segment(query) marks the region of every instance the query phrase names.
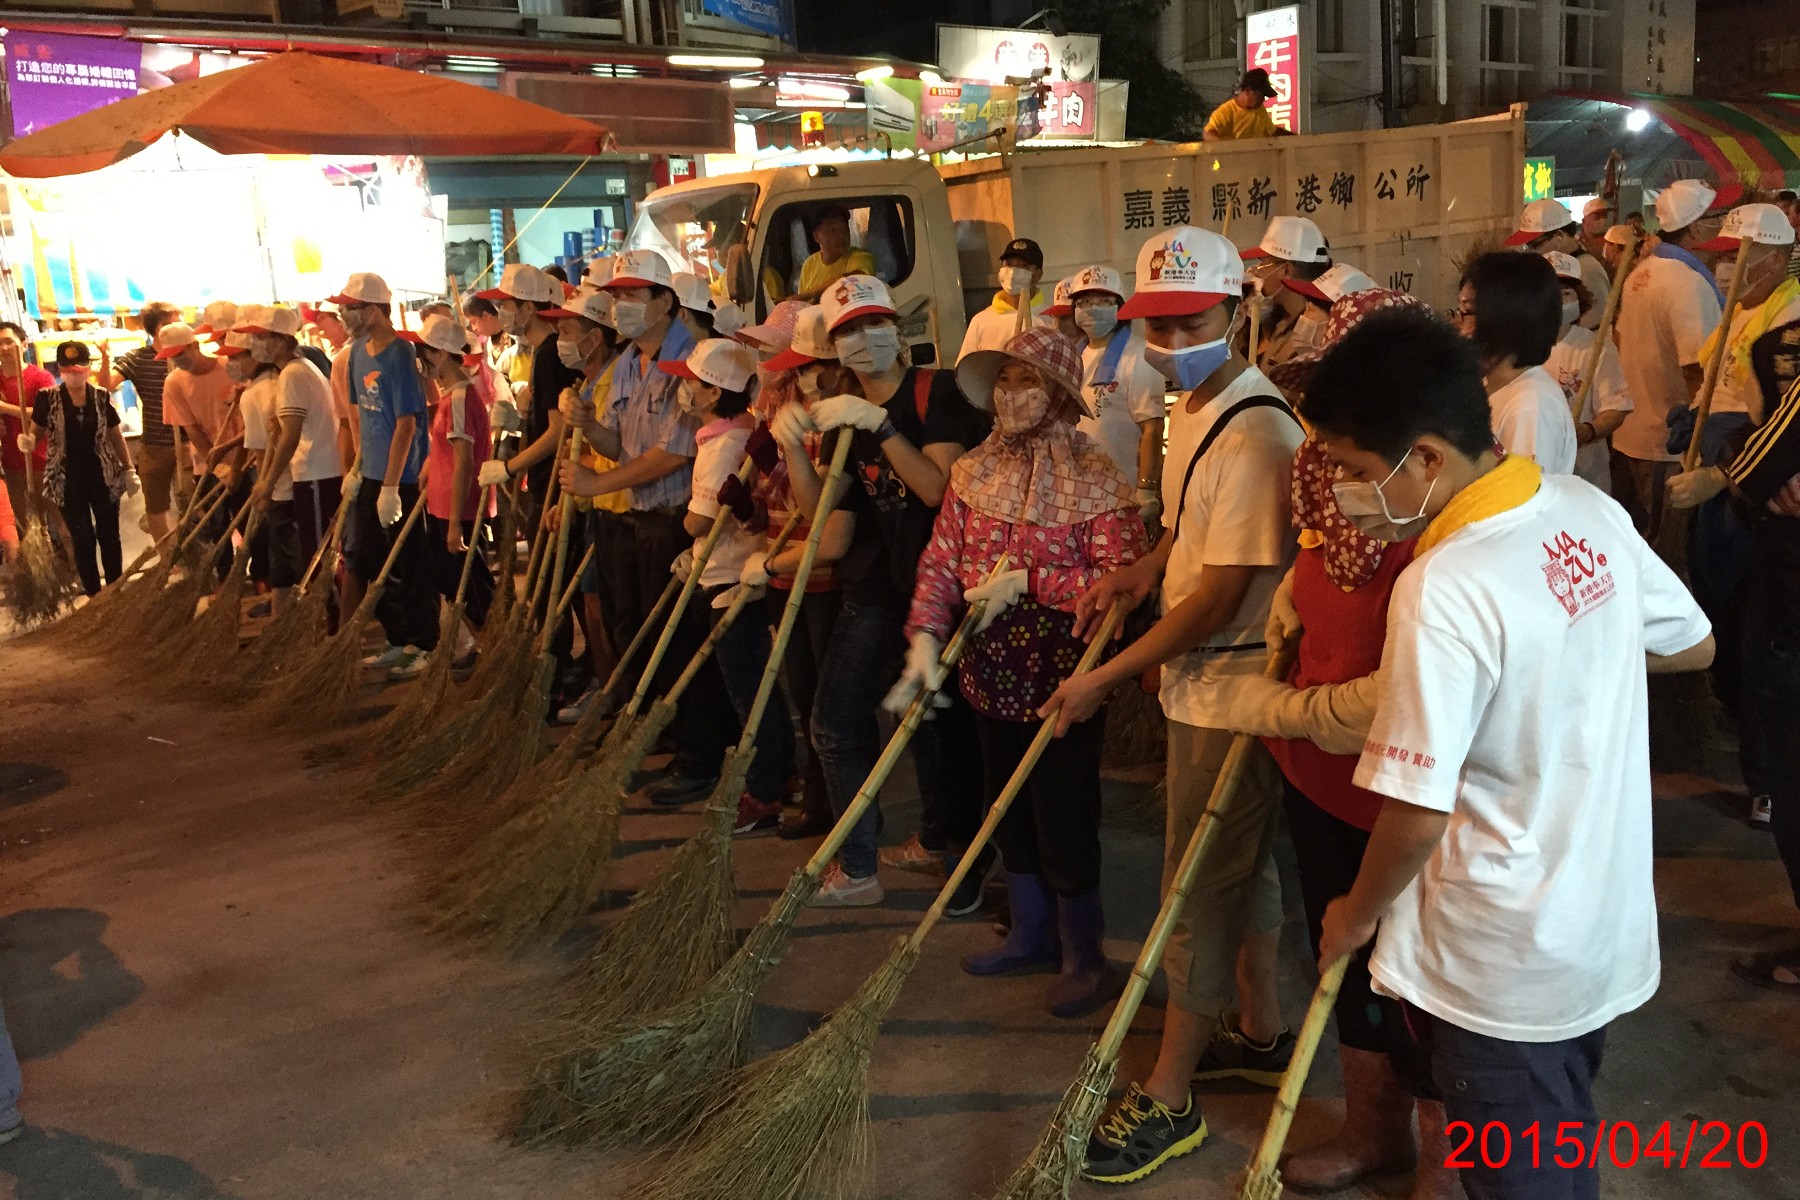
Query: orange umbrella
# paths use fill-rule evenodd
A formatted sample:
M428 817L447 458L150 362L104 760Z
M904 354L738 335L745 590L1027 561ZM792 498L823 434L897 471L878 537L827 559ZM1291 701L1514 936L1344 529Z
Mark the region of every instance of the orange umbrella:
M444 155L594 155L610 148L611 134L603 127L544 107L444 77L367 63L290 51L246 65L122 100L15 140L0 152L0 168L17 177L45 177L90 172L130 157L176 129L220 153Z

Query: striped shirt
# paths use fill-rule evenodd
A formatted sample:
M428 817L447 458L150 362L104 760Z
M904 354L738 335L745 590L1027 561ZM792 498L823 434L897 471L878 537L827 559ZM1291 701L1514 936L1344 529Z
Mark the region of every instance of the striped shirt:
M141 445L173 446L175 442L175 429L165 421L163 407L163 392L169 368L169 361L157 359L152 348L147 345L129 351L114 362L114 370L122 379L131 383L137 395L142 419Z
M665 477L631 489L630 510L647 511L687 507L692 493L692 460L697 454L698 421L683 412L678 401L678 379L656 369L655 362L685 360L695 347L694 337L680 321L672 321L654 358L647 363L635 343L620 356L613 375L612 394L600 418L602 426L619 434L623 462L628 462L655 448L688 459L688 463Z

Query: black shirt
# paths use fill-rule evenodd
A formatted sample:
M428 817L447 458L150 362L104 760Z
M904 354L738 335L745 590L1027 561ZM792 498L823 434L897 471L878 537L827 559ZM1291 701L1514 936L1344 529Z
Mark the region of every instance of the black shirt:
M1753 537L1748 608L1756 614L1765 633L1781 646L1800 652L1800 519L1770 512L1767 505L1800 470L1800 381L1790 385L1781 403L1762 426L1748 433L1744 447L1730 460L1727 472L1741 501L1737 509L1751 527Z
M109 392L102 388L90 385L85 404L78 406L73 403L65 386L39 392L33 403L32 419L36 423L50 429L52 405L59 405L63 411L65 496L72 497L92 492L105 493L104 471L97 450L97 422L104 420L108 429L119 425L121 420Z
M910 603L918 560L929 541L937 510L914 496L888 463L876 434L856 429L846 470L852 481L840 506L857 517L850 549L832 570L845 600L860 604L904 607ZM968 402L956 385L953 370L930 372L923 420L919 413L921 368L910 368L884 408L898 432L916 447L949 442L971 449L987 438L992 419ZM822 460L829 462L836 445L831 441L822 451Z
M314 365L326 379L330 380L332 367L331 360L327 353L316 346L308 345L299 345L298 354Z
M563 390L581 381L581 371L563 365L556 348L557 338L553 332L539 344L533 354L529 380L530 394L530 408L524 422L524 446L532 445L548 430L551 414L556 412ZM526 474L527 488L541 498L546 494L550 478L556 468L555 454L530 467Z

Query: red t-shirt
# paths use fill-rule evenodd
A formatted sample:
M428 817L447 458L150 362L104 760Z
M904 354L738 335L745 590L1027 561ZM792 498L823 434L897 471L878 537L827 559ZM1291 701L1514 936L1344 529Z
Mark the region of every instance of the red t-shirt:
M1348 593L1327 578L1321 549L1300 550L1294 569L1293 600L1305 630L1288 682L1298 688L1347 682L1373 673L1380 665L1385 638L1387 613L1394 582L1414 557L1416 538L1387 547L1373 579ZM1359 755L1331 755L1307 740L1263 739L1287 779L1314 804L1360 830L1371 831L1385 801L1382 796L1355 786L1352 781Z
M38 365L26 364L20 377L0 375L0 396L6 403L18 406L29 414L36 396L40 391L57 387L58 380ZM8 473L24 471L24 456L18 447L17 438L24 428L19 418L4 416L0 420L0 464ZM49 438L41 438L35 447L32 463L33 475L41 475L47 460ZM20 382L24 383L22 401Z

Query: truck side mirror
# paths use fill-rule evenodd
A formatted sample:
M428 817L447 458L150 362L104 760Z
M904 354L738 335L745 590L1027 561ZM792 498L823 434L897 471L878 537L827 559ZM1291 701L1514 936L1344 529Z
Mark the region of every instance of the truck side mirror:
M754 280L747 248L742 242L727 249L724 267L728 297L749 313L755 313L755 298Z
M937 359L937 349L934 343L927 341L909 345L909 353L914 366L923 366L935 363Z

